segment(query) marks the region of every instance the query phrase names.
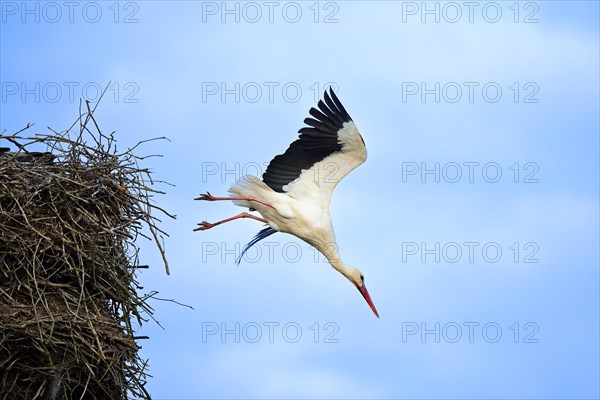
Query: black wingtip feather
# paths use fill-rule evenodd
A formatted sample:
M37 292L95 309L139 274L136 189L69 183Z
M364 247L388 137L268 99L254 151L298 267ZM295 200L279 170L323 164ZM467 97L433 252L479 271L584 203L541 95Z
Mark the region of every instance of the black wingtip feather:
M336 106L344 118L346 122L352 120L340 101L331 87L330 86L330 91L331 97Z
M341 116L340 115L340 113L336 106L331 99L331 98L327 92L325 90L324 95L324 99L325 103L327 106L333 113L337 117Z
M240 254L236 261L236 264L239 265L243 256L248 250L248 249L261 240L277 232L278 231L270 227L267 227L258 232L252 240L245 246L243 250Z
M337 130L333 127L331 127L327 126L324 122L310 118L306 118L304 121L305 124L313 127L319 130L320 131L331 134L336 134Z
M333 130L337 130L336 124L335 123L330 117L326 115L322 112L312 107L309 111L310 115L314 117L318 120L325 124L327 127Z

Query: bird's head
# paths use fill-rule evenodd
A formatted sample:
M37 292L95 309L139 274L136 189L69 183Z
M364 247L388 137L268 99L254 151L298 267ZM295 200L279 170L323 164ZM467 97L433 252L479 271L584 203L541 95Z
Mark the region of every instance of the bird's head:
M347 266L345 275L356 287L362 295L376 316L379 318L378 313L368 292L364 282L364 277L360 270L351 266Z

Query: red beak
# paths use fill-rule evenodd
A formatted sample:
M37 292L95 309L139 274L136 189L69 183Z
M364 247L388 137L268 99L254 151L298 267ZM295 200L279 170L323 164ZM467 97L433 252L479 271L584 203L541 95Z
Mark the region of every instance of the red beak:
M357 288L364 298L378 319L379 317L378 313L377 311L370 296L366 287L367 286L359 286L355 284Z

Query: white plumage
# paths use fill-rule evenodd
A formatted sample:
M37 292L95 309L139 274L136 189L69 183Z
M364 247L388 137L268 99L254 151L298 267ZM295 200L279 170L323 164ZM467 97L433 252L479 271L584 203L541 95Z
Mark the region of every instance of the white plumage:
M315 118L307 118L303 121L310 126L299 129L300 137L291 144L285 153L275 157L269 165L261 180L253 176L244 176L229 189L232 197L214 197L208 193L200 196L196 200L216 201L221 200L233 200L235 204L258 212L261 217L245 212L215 223L202 222L196 230L206 230L220 224L240 218L252 218L270 225L262 230L255 237L243 250L237 262L251 246L273 233L282 232L297 236L317 249L327 258L331 265L355 285L376 315L378 314L364 283L364 277L359 270L342 262L339 256L329 209L332 192L341 179L366 160L367 154L364 142L356 126L331 88L330 93L324 92L324 101L319 101L317 109L312 107L309 113Z

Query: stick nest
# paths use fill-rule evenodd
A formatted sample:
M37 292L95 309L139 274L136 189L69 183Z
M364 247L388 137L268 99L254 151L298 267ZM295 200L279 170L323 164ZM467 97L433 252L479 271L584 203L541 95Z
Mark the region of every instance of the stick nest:
M151 239L158 247L168 275L168 267L162 245L162 236L166 234L157 227L159 221L152 213L157 210L172 217L153 203L153 195L161 192L149 188L153 182L147 169L140 168L137 162L144 158L134 155L135 147L119 154L113 135L105 135L100 131L88 104L86 110L66 132L27 136L29 126L13 135L0 134L0 142L17 148L0 148L0 399L98 399L151 398L146 389L147 363L138 356L139 344L134 331L153 314L147 302L156 292L138 296L137 270L148 267L139 265L136 239L141 236ZM45 145L45 152L34 151Z

